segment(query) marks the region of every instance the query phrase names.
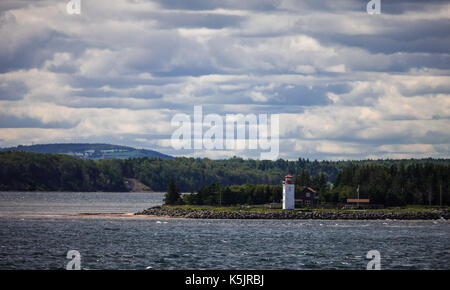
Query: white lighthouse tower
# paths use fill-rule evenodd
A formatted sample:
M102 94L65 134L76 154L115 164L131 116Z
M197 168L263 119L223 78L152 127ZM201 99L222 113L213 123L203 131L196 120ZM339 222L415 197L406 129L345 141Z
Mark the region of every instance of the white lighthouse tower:
M294 202L295 194L295 186L292 181L292 176L288 174L288 175L285 176L285 180L283 182L283 201L282 208L285 209L294 209L295 207L295 200Z

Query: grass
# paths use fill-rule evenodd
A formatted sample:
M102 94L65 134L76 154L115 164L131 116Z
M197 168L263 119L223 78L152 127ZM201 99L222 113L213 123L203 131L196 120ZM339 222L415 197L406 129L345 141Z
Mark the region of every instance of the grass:
M277 209L271 209L266 206L262 205L256 205L248 206L244 205L222 206L200 205L164 205L163 208L174 209L197 210L205 210L221 212L235 212L244 211L249 212L247 211L256 212L266 212L270 211L273 212L278 211L282 211L282 209L281 208Z
M249 205L251 206L243 205L223 206L201 205L164 205L163 208L172 209L199 210L207 210L217 212L237 212L241 211L250 212L278 212L283 211L280 206L277 208L270 208L269 205ZM326 208L309 208L307 207L294 209L294 211L306 211L304 210L315 212L384 212L429 212L441 209L450 209L449 205L441 208L437 206L409 205L408 206L398 207L390 207L382 209L348 209Z
M441 209L445 209L450 210L450 207L448 206L443 206L442 208L438 206L433 206L415 205L407 205L409 206L397 207L390 207L386 209L389 210L401 212L417 212L432 211Z

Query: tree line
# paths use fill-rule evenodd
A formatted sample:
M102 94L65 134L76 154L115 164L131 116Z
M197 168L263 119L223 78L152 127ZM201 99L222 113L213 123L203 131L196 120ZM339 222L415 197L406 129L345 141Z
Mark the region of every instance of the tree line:
M303 170L316 179L320 174L325 183L334 183L340 171L351 166L378 165L385 167L401 164L405 166L412 164L423 164L427 163L438 164L450 164L448 159L393 160L335 161L319 161L300 158L297 160L291 161L280 159L275 161L244 159L236 157L220 160L211 160L207 158L190 158L180 157L172 159L146 158L139 158L120 160L120 166L123 170L123 176L136 178L151 188L156 191L165 191L170 180L174 179L182 192L198 191L201 186L218 182L222 185L262 184L279 185L286 174L300 175Z
M387 167L376 165L353 165L340 171L334 184L327 182L323 173L320 173L316 176L310 175L307 170L302 169L299 174L294 175L295 192L296 198L300 198L302 191L309 186L318 192L322 203L328 203L332 204L345 203L348 198L357 198L357 189L359 189L359 198L369 198L371 203L387 206L399 206L411 204L428 205L450 205L449 185L450 175L450 165L427 163L422 164L418 163L407 166L400 164ZM204 185L195 193L181 195L175 182L172 179L167 192L165 203L170 204L209 205L263 204L275 202L279 203L282 198L282 185L253 184L233 185L221 185L216 182L208 185Z
M370 199L371 203L382 204L387 206L412 204L433 205L450 205L449 183L450 179L450 164L417 163L406 166L400 164L387 167L376 165L352 166L341 170L337 177L333 187L324 197L326 201L333 202L341 202L348 198L352 198L356 197L356 190L359 186L360 197L365 197Z
M243 204L256 204L279 203L282 198L282 189L281 185L263 185L247 184L241 185L223 186L218 183L213 183L209 185L204 185L195 194L194 192L181 195L173 180L169 184L165 200L166 204L210 205L221 206Z
M52 154L30 153L18 151L9 151L5 152L0 152L0 190L37 191L127 191L122 169L120 163L112 160L84 160L66 155L60 154Z
M175 181L179 191L195 193L189 203L223 204L273 202L280 200L281 181L287 173L294 175L297 195L306 187L311 187L320 193L321 202L337 203L356 196L356 189L359 184L361 197L371 198L371 202L388 205L419 204L450 204L449 188L450 160L446 159L338 161L312 161L305 159L290 161L280 159L276 161L243 159L237 157L221 160L215 160L195 158L179 158L171 159L149 158L84 160L66 155L33 153L18 151L0 152L0 190L83 191L128 191L125 178L135 178L155 191L166 191L171 179Z

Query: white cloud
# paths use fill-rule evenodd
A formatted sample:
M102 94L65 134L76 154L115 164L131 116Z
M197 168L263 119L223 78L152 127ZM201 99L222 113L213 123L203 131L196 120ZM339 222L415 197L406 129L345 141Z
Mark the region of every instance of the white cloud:
M449 17L450 5L446 3L419 3L396 14L385 13L374 18L354 7L355 1L308 2L288 1L267 2L263 7L238 1L225 1L216 8L214 2L199 3L197 9L184 9L171 3L148 1L84 1L81 16L67 15L64 2L50 0L0 4L0 112L1 125L0 132L0 146L73 140L125 140L124 136L129 135L133 144L162 149L165 153L180 154L170 149L170 117L179 112L192 114L194 104L203 104L207 113L280 113L281 157L294 159L302 155L323 159L381 157L449 157L450 71L447 48L450 41L446 27ZM219 158L236 155L251 156L258 155L247 151L198 151L195 156ZM34 128L28 128L31 122L35 122Z

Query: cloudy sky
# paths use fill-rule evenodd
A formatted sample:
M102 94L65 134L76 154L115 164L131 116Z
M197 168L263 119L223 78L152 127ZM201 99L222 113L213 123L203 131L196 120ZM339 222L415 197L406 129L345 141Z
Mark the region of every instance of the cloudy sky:
M103 142L152 149L169 154L221 158L229 156L258 157L254 150L217 150L177 151L172 148L170 139L175 127L171 126L171 118L178 113L193 115L193 105L202 105L204 114L280 114L280 158L340 159L450 157L450 1L381 1L381 15L369 15L366 11L367 0L328 1L262 0L154 0L81 0L81 15L69 15L66 10L67 0L1 0L0 5L0 147L57 142Z

